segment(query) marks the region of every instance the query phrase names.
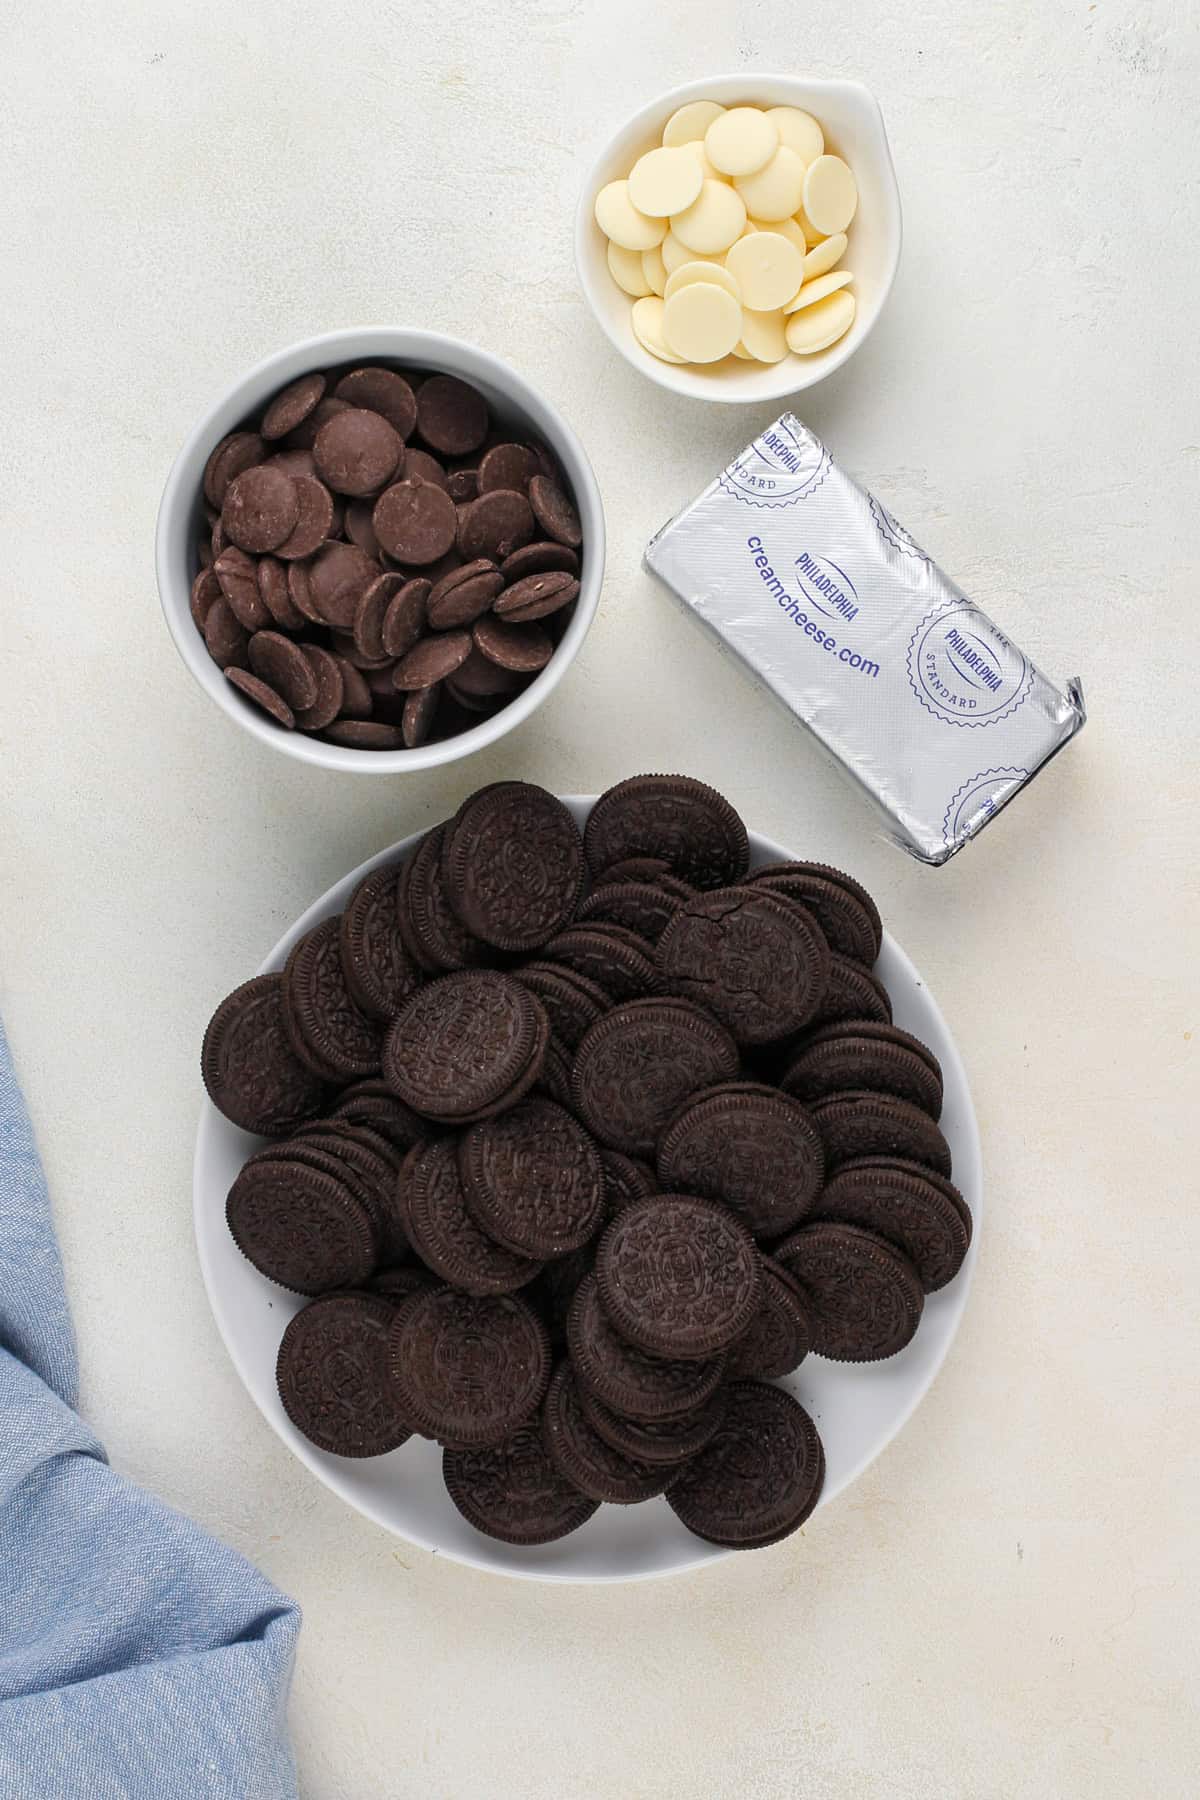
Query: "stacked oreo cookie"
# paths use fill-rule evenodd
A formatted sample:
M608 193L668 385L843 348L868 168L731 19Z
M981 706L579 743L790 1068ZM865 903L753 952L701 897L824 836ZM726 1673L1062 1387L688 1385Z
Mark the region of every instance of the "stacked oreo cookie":
M820 1496L825 1461L813 1421L778 1382L811 1354L867 1362L901 1351L918 1327L925 1295L954 1278L972 1228L939 1124L943 1078L932 1051L892 1024L889 997L873 971L882 936L875 904L854 879L817 863L750 868L746 827L722 795L687 777L638 776L603 794L581 834L561 801L533 785L505 781L480 790L399 864L369 874L344 911L301 938L282 973L254 978L221 1002L204 1038L203 1074L211 1099L236 1125L273 1141L251 1154L228 1195L227 1218L237 1246L266 1277L311 1299L283 1333L278 1389L292 1422L323 1450L352 1457L387 1453L415 1432L441 1442L450 1497L478 1529L518 1545L549 1542L582 1525L601 1502L628 1504L661 1494L696 1534L733 1549L775 1542L801 1525Z

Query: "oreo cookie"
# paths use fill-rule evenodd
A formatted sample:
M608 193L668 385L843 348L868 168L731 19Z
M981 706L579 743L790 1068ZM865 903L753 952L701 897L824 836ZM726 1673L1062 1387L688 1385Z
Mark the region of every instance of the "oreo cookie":
M535 993L545 1008L554 1035L566 1050L574 1052L587 1029L608 1011L612 1003L607 993L584 975L573 969L547 961L537 960L522 965L517 972L518 979Z
M382 1080L367 1080L343 1089L340 1097L327 1116L330 1120L342 1120L370 1129L403 1152L431 1134L431 1125L402 1103Z
M680 1195L659 1196L624 1209L606 1229L597 1250L596 1275L603 1310L623 1337L651 1354L674 1360L709 1359L729 1346L748 1328L760 1300L760 1262L750 1233L727 1209L711 1201Z
M756 1381L731 1383L728 1405L718 1431L666 1490L668 1504L689 1530L708 1541L729 1549L750 1549L776 1543L798 1529L810 1515L821 1494L825 1469L823 1448L814 1423L799 1402L781 1389Z
M246 1131L265 1136L283 1136L321 1110L326 1085L294 1051L286 1025L282 997L283 977L272 973L244 983L220 1003L206 1030L201 1053L201 1074L210 1099L223 1115Z
M471 936L502 951L524 954L546 943L572 920L584 881L583 841L569 811L553 794L526 782L508 781L487 786L462 805L447 834L442 853L443 873L451 905Z
M359 886L342 915L339 942L342 967L350 994L362 1013L386 1022L396 1015L420 983L420 975L405 947L397 912L398 871L389 865L368 875Z
M810 1029L845 1019L870 1019L890 1024L892 1017L891 1000L884 985L872 971L854 960L833 952L830 958L830 970L825 994Z
M361 1284L373 1270L378 1256L378 1229L367 1204L344 1181L326 1170L278 1160L252 1160L240 1171L227 1196L226 1216L231 1235L242 1254L269 1280L298 1293L314 1295Z
M451 1139L439 1139L414 1149L404 1169L404 1206L408 1233L426 1267L463 1292L474 1295L504 1294L523 1287L540 1272L541 1262L511 1251L481 1230L466 1203L456 1146Z
M729 1371L731 1375L776 1380L793 1373L810 1351L812 1340L812 1329L804 1293L793 1277L775 1259L764 1256L761 1263L762 1291L759 1307L750 1326L729 1352Z
M443 878L443 852L447 828L440 826L426 834L402 870L398 895L399 928L410 953L421 968L431 973L461 970L488 961L488 948L472 936L452 908Z
M601 989L613 1004L655 993L660 985L652 957L651 946L636 934L620 926L607 923L575 926L558 934L545 945L544 956L564 965Z
M829 949L821 930L806 911L767 889L746 886L725 888L697 896L679 907L657 943L655 961L664 989L682 994L720 1019L740 1044L769 1043L801 1028L817 1013L825 994L829 970Z
M635 1461L621 1453L599 1435L590 1424L580 1400L571 1364L562 1362L552 1378L542 1412L543 1437L549 1458L570 1485L592 1501L624 1505L640 1503L662 1493L669 1479L669 1468Z
M901 1250L914 1265L926 1294L939 1290L957 1275L970 1245L972 1228L971 1214L959 1190L948 1180L922 1165L894 1158L868 1157L842 1164L822 1193L814 1218L859 1226L880 1236Z
M756 1236L777 1237L795 1226L813 1206L825 1176L824 1144L814 1119L802 1106L772 1087L756 1083L729 1083L694 1096L678 1113L659 1140L657 1155L658 1178L668 1189L705 1196L729 1206Z
M346 1184L367 1207L375 1224L380 1255L398 1260L409 1253L408 1235L397 1204L397 1180L403 1158L387 1140L343 1120L328 1120L308 1125L285 1146L266 1154L282 1161L302 1160L324 1168Z
M578 916L581 922L615 923L633 931L650 943L656 943L682 903L681 897L666 887L649 882L609 882L597 886L579 908ZM682 899L690 898L690 891L684 889Z
M735 1076L739 1064L736 1046L724 1027L687 1002L663 999L630 1002L614 1008L587 1031L577 1052L571 1081L576 1111L603 1145L636 1156L652 1156L665 1126L694 1093Z
M362 1293L341 1293L313 1301L293 1317L282 1336L277 1357L276 1378L281 1402L291 1422L310 1441L327 1453L356 1458L383 1455L401 1446L412 1434L391 1382L388 1358L388 1336L394 1309L385 1298Z
M810 1109L825 1144L827 1167L831 1170L848 1161L866 1156L891 1156L924 1164L948 1179L952 1173L951 1151L936 1122L917 1106L888 1094L862 1090L843 1091L814 1103Z
M518 1430L497 1447L447 1448L443 1456L443 1476L448 1494L458 1510L477 1531L509 1544L532 1546L553 1542L582 1527L595 1512L599 1502L583 1494L551 1458L541 1429L532 1425Z
M283 990L286 1024L295 1054L326 1080L343 1083L375 1074L379 1070L383 1026L359 1009L350 992L342 960L340 916L324 920L304 935L293 950L284 969Z
M653 1421L693 1412L707 1402L721 1384L726 1360L720 1355L706 1361L673 1361L645 1353L620 1335L604 1310L595 1276L587 1275L577 1286L566 1321L566 1337L576 1375L588 1392L612 1411L625 1418Z
M498 1243L525 1257L559 1257L589 1242L602 1217L604 1175L594 1141L565 1109L546 1098L531 1098L495 1117L472 1127L459 1142L458 1159L467 1206L482 1230Z
M415 1294L432 1291L438 1285L424 1269L411 1265L399 1265L380 1270L368 1280L367 1287L370 1292L379 1295L396 1307Z
M475 970L449 975L429 983L410 1000L392 1026L384 1046L383 1075L391 1089L416 1112L448 1123L468 1121L510 1101L518 1089L535 1081L550 1033L545 1011L530 990L497 971Z
M743 821L724 796L702 782L683 776L645 775L624 781L607 790L595 803L585 828L584 841L589 867L596 873L633 858L660 858L675 875L697 888L713 888L739 882L749 868L749 842Z
M876 1234L848 1224L814 1223L803 1226L777 1247L776 1258L802 1289L810 1312L813 1351L832 1360L862 1362L879 1360L896 1354L912 1340L921 1317L925 1297L916 1269L904 1254Z
M446 1444L464 1446L501 1444L536 1415L548 1384L550 1369L546 1330L529 1306L516 1296L469 1296L447 1287L416 1295L402 1304L391 1320L389 1344L390 1365L400 1405L415 1427Z
M779 1079L784 1091L807 1103L847 1090L871 1090L891 1094L920 1108L935 1120L940 1116L943 1097L942 1069L933 1053L916 1038L892 1025L866 1020L831 1024L811 1033L792 1054Z
M750 879L803 905L815 918L832 949L869 967L875 963L882 944L882 927L877 907L860 883L827 865L792 862L764 866L755 871Z
M658 1183L653 1168L638 1159L610 1149L601 1149L600 1156L604 1179L604 1208L606 1221L611 1219L626 1206L650 1197L658 1191Z
M629 1419L615 1413L605 1406L584 1386L577 1386L578 1398L588 1421L603 1440L631 1460L657 1467L677 1469L704 1448L720 1427L727 1408L729 1389L719 1386L703 1405L687 1413L652 1421Z

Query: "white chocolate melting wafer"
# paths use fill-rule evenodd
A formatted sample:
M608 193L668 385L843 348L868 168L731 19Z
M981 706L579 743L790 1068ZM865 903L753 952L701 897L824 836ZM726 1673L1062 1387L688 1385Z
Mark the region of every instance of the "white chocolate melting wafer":
M660 247L665 267L668 275L687 262L694 260L702 260L719 263L721 253L708 257L691 250L680 242L669 230Z
M641 253L642 271L650 292L660 297L663 295L667 276L661 245Z
M803 284L795 295L783 308L785 314L792 315L819 302L829 295L849 286L853 279L851 270L837 270L822 275Z
M685 210L671 217L670 228L675 237L689 250L705 254L724 251L737 239L745 223L746 213L744 202L734 189L720 180L704 180L698 198Z
M806 253L804 265L804 280L808 281L833 269L845 253L848 241L845 233L837 233L824 240Z
M804 234L793 217L769 222L757 219L748 219L748 228L775 232L785 237L794 244L802 256L807 255L808 247Z
M736 281L745 305L759 311L768 311L781 307L797 293L803 279L803 257L792 241L767 229L743 237L729 249L724 264Z
M700 166L705 179L724 179L712 164L707 155L702 139L690 140L684 147L690 154L694 155Z
M649 216L665 218L687 208L699 195L704 177L696 156L685 148L664 147L651 150L638 159L628 177L628 192L631 203L640 212Z
M795 222L804 236L809 248L814 247L822 241L826 234L818 230L807 215L802 204L797 210L795 217Z
M655 295L636 300L631 310L631 323L635 336L644 348L659 359L669 363L680 363L685 360L682 356L676 355L667 344L662 333L664 302Z
M740 346L751 359L764 363L780 362L788 353L784 315L780 310L758 311L744 306L742 314L742 332Z
M804 110L788 106L778 106L767 110L766 115L776 126L781 144L791 148L807 166L824 152L824 138L821 126L813 116Z
M751 175L737 178L734 184L746 205L749 215L759 221L768 222L791 219L802 201L807 167L794 150L782 144L769 161Z
M703 259L698 259L681 265L667 277L663 295L668 300L681 287L697 281L709 281L725 288L740 304L741 298L739 286L733 274L722 265Z
M792 316L787 320L786 335L789 348L798 354L807 355L827 348L843 336L852 324L856 310L854 297L847 289L826 297ZM636 305L646 305L643 300Z
M627 249L610 239L607 245L607 259L609 270L617 284L625 292L634 298L642 297L650 293L652 289L646 278L643 267L643 256L647 254Z
M712 122L705 134L705 148L710 159L719 171L733 177L749 175L769 161L778 147L779 135L776 125L760 109L752 107L738 107L727 110Z
M669 348L686 361L704 364L718 361L730 353L741 336L742 309L738 301L723 288L714 283L696 282L682 286L663 305L662 334Z
M596 220L604 234L624 248L642 252L660 243L667 230L667 219L647 216L635 208L629 196L627 180L617 180L607 184L597 193L594 209Z
M824 235L844 232L854 217L858 202L857 186L852 170L839 156L821 155L809 167L804 180L803 209L812 225Z
M715 101L699 100L684 104L671 116L663 130L662 141L664 146L675 147L694 141L701 141L711 123L727 109Z

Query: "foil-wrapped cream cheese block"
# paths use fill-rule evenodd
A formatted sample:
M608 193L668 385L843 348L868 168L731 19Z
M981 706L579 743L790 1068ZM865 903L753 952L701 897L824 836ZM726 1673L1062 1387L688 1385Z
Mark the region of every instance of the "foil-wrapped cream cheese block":
M881 504L840 469L820 440L791 414L784 414L739 455L696 500L661 529L646 549L645 564L819 740L884 812L889 835L915 858L942 864L968 841L1082 728L1086 716L1079 679L1056 685L946 576Z

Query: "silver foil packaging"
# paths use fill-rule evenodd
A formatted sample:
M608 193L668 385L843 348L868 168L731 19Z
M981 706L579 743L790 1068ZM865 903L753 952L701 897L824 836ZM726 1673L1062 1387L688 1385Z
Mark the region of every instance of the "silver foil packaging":
M925 863L942 864L966 843L1081 729L1086 717L1079 679L1054 684L932 561L880 503L839 468L820 440L791 414L784 414L737 457L705 491L652 538L645 564L817 738L883 811L892 840Z

